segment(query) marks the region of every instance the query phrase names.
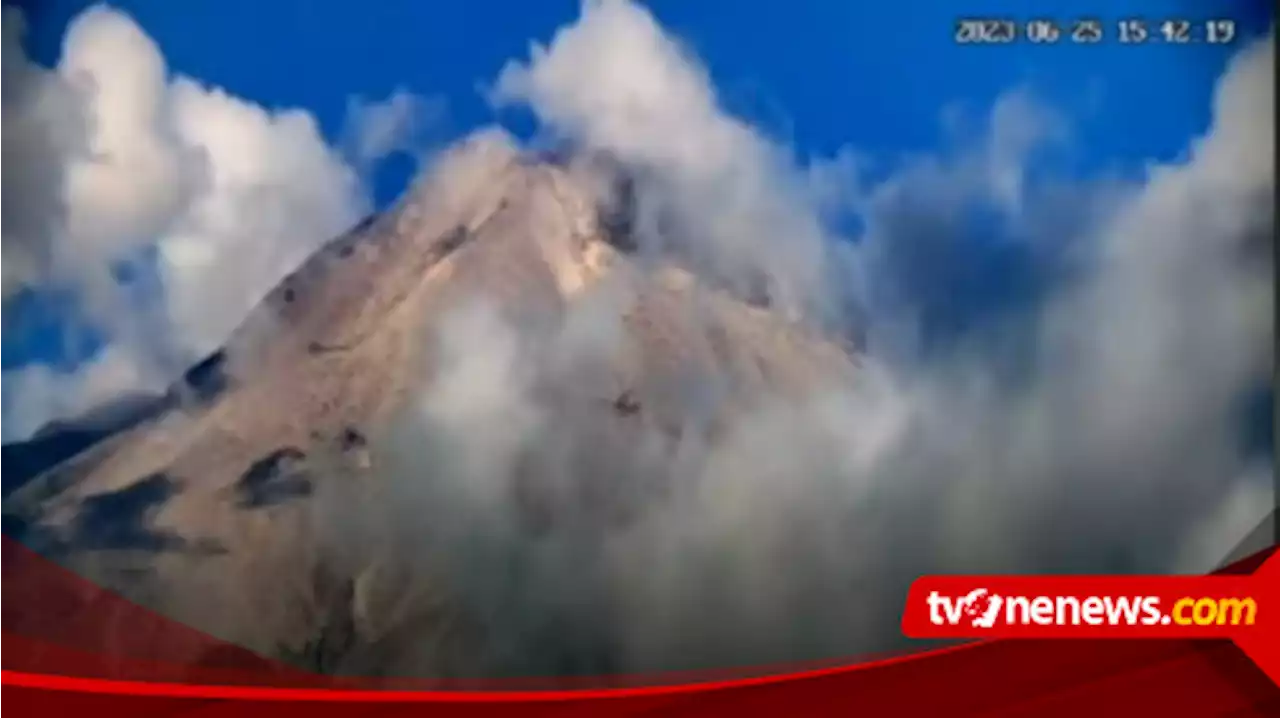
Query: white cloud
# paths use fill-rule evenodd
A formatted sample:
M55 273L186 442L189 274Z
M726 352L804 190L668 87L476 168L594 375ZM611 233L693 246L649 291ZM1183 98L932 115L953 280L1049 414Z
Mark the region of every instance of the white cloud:
M761 274L771 277L771 298L788 311L811 314L830 310L824 265L824 232L802 176L784 150L721 108L708 75L694 57L662 31L648 11L627 1L585 2L580 20L559 30L548 46L533 45L528 63L507 63L494 85L493 100L499 104L526 103L548 129L588 149L615 157L635 172L637 197L637 237L650 250L673 250L745 294Z
M80 97L52 72L29 61L21 47L26 27L21 11L5 6L3 22L3 156L11 171L3 173L3 251L4 295L6 299L23 286L40 280L48 272L51 259L48 238L63 231L65 208L62 193L66 164L73 155L87 152L87 128Z
M90 261L101 264L162 234L199 188L205 169L191 150L178 142L167 121L167 70L158 48L129 17L104 7L92 7L76 18L67 29L57 70L62 81L82 94L89 125L88 155L68 164L68 182L65 192L68 211L68 250L74 249L75 256L63 256L63 262L84 262L83 251L93 252Z
M368 207L357 174L324 140L313 117L303 110L270 110L185 77L171 76L159 48L126 13L97 5L78 15L67 29L58 66L49 72L25 59L20 46L21 15L7 8L5 25L4 184L5 295L50 281L78 288L86 316L134 355L157 351L172 363L161 370L173 373L220 344L267 290L323 243L359 220ZM162 310L140 314L128 304L112 276L112 266L144 248L156 248L163 287ZM21 382L40 374L4 374L5 389L22 392ZM34 414L23 421L38 424L45 418Z
M204 353L216 347L269 289L325 242L355 222L366 209L355 174L324 141L313 118L301 109L272 112L218 90L205 88L190 79L178 79L168 89L173 130L186 146L200 149L206 161L208 190L195 198L158 243L162 259L162 276L167 286L170 317L183 345Z
M397 153L413 154L421 150L425 140L424 133L433 122L439 120L444 111L442 102L429 100L399 87L382 101L369 101L353 97L348 104L348 142L355 162L363 166Z

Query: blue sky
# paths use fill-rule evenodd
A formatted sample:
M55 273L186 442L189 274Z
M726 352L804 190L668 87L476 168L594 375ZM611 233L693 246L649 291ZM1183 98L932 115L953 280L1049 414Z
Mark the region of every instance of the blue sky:
M935 148L943 109L957 104L980 112L1001 92L1022 83L1069 112L1077 124L1084 163L1094 166L1171 157L1207 123L1211 85L1240 41L1232 46L1123 46L1112 41L1097 45L966 47L951 42L957 6L948 0L918 0L890 3L742 0L657 0L647 3L661 23L691 46L711 70L727 106L791 140L800 154L830 153L847 143L883 156ZM447 100L450 117L436 132L446 138L495 119L477 88L494 78L505 61L525 55L530 40L544 41L578 14L576 0L473 0L461 3L381 0L357 4L332 0L122 0L112 5L130 13L164 50L171 68L268 106L300 106L313 112L330 138L339 135L349 95L382 98L398 87ZM1262 34L1271 22L1271 4L1257 0L1117 0L1098 16L1110 27L1119 17L1235 18L1243 39ZM43 0L29 4L30 54L44 64L53 64L67 21L89 4L80 0ZM965 3L967 16L1029 17L1026 2ZM1082 4L1074 0L1037 2L1035 16L1065 19L1081 16ZM388 200L404 178L392 176L380 186L380 200ZM514 129L528 129L528 119L509 113L502 116Z
M1233 52L1249 38L1263 34L1271 22L1271 4L1254 0L1126 0L1108 3L1100 18L1110 31L1121 17L1206 19L1226 16L1237 21L1240 36L1232 46L1122 46L1112 40L1095 46L1017 44L999 47L957 46L952 39L957 4L936 0L889 3L737 0L657 0L647 3L661 23L695 50L712 74L725 106L785 141L801 157L830 155L846 145L887 164L904 155L935 152L947 141L941 125L950 108L981 115L1001 92L1024 86L1071 119L1074 133L1068 167L1077 173L1136 172L1150 159L1171 160L1208 124L1211 88ZM443 142L497 119L521 135L531 132L532 118L519 111L494 112L481 92L508 60L526 56L531 40L545 41L577 16L577 1L474 0L447 3L416 0L374 0L363 4L320 0L122 0L112 5L129 13L162 49L171 72L191 76L267 107L302 107L314 114L328 140L340 138L351 96L380 99L399 88L446 102L447 114L430 128L431 139ZM67 333L70 300L50 291L6 301L3 364L6 370L32 363L72 364L96 345L91 336L86 345ZM44 65L55 65L66 23L90 4L77 0L26 2L29 55ZM413 167L408 161L391 161L377 175L376 202L384 206L401 190ZM1028 18L1027 3L1010 1L965 4L967 15ZM1054 0L1036 4L1035 16L1067 20L1080 16L1082 3Z

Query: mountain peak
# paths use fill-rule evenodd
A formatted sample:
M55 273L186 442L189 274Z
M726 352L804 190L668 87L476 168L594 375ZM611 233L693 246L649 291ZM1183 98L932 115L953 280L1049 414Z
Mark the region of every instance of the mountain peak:
M843 347L707 285L694 273L672 264L649 263L627 253L619 225L605 221L598 167L540 161L521 154L506 134L491 130L471 137L436 160L393 208L327 244L272 291L218 354L187 374L198 383L198 402L184 394L160 411L56 465L5 500L5 516L36 530L69 561L92 554L101 580L199 628L263 651L300 642L318 627L285 609L261 611L283 600L271 593L284 577L314 568L317 528L308 524L313 497L377 482L394 456L384 440L443 383L441 346L451 317L478 301L494 308L517 337L518 369L532 377L533 393L546 416L591 417L584 426L610 426L622 445L641 445L649 432L675 447L685 440L714 441L719 418L775 392L796 393L816 388L822 376L855 369ZM159 476L171 488L153 507L111 519L126 524L106 532L86 530L85 518L101 500ZM479 368L498 360L481 350L453 347ZM144 577L117 569L139 557L153 570ZM108 519L93 513L95 528Z

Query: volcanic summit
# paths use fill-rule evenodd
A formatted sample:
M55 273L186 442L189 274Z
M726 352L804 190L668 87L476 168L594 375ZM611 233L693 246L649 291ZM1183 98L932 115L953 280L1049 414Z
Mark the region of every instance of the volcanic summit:
M583 475L554 478L519 451L513 486L521 530L545 532L566 500L590 506L595 521L624 524L636 501L615 486L629 471L609 457L641 451L674 456L690 441L713 442L726 417L770 395L802 396L828 377L853 373L856 360L848 347L782 315L767 302L734 295L680 264L641 251L615 201L606 201L593 167L531 158L500 132L481 132L442 155L392 208L329 243L271 291L219 352L197 365L163 399L92 430L57 426L25 445L6 447L6 466L34 466L22 486L6 486L5 523L20 527L27 543L123 594L205 631L268 654L293 656L320 670L386 671L400 643L412 643L418 663L443 674L473 671L481 628L449 600L455 588L397 574L381 551L350 539L363 530L342 512L379 493L388 471L401 482L432 481L432 461L403 459L404 424L428 411L426 395L467 405L504 387L465 387L483 397L456 396L466 383L485 385L485 366L510 353L542 420L576 427L595 458L573 462ZM480 333L488 324L511 329L497 347L440 339ZM512 432L505 419L483 431ZM410 641L402 630L407 621L417 626Z

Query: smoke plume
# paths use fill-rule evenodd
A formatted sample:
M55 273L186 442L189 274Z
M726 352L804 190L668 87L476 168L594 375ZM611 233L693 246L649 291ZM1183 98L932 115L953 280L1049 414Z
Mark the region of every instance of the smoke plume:
M1046 141L1066 141L1063 120L1022 91L998 101L980 147L911 163L880 184L843 187L866 231L846 243L823 222L831 197L830 166L803 167L750 126L718 110L706 72L637 5L588 2L580 19L501 73L496 96L530 104L550 132L571 138L581 151L604 150L630 171L640 202L639 243L681 256L704 274L731 281L769 270L779 304L806 310L840 305L842 289L819 280L832 255L865 303L873 342L855 380L832 377L822 393L800 402L766 395L732 416L716 435L694 432L675 438L655 428L618 433L596 415L558 408L546 398L580 392L586 365L614 340L616 314L574 307L556 332L534 331L492 309L469 309L431 340L444 360L420 400L396 427L388 482L397 541L409 561L447 585L490 641L489 671L513 673L639 671L847 655L898 647L900 604L911 579L926 572L1157 572L1206 570L1267 514L1271 497L1269 459L1243 442L1242 406L1269 383L1271 254L1266 241L1274 222L1272 39L1241 50L1217 85L1211 127L1190 145L1186 162L1153 167L1140 183L1079 183L1066 194L1028 180L1027 158ZM925 342L937 313L994 254L966 251L957 220L974 207L990 209L1026 256L1071 262L1010 311L981 312L940 345ZM1061 214L1064 195L1073 211L1069 222L1043 222Z

